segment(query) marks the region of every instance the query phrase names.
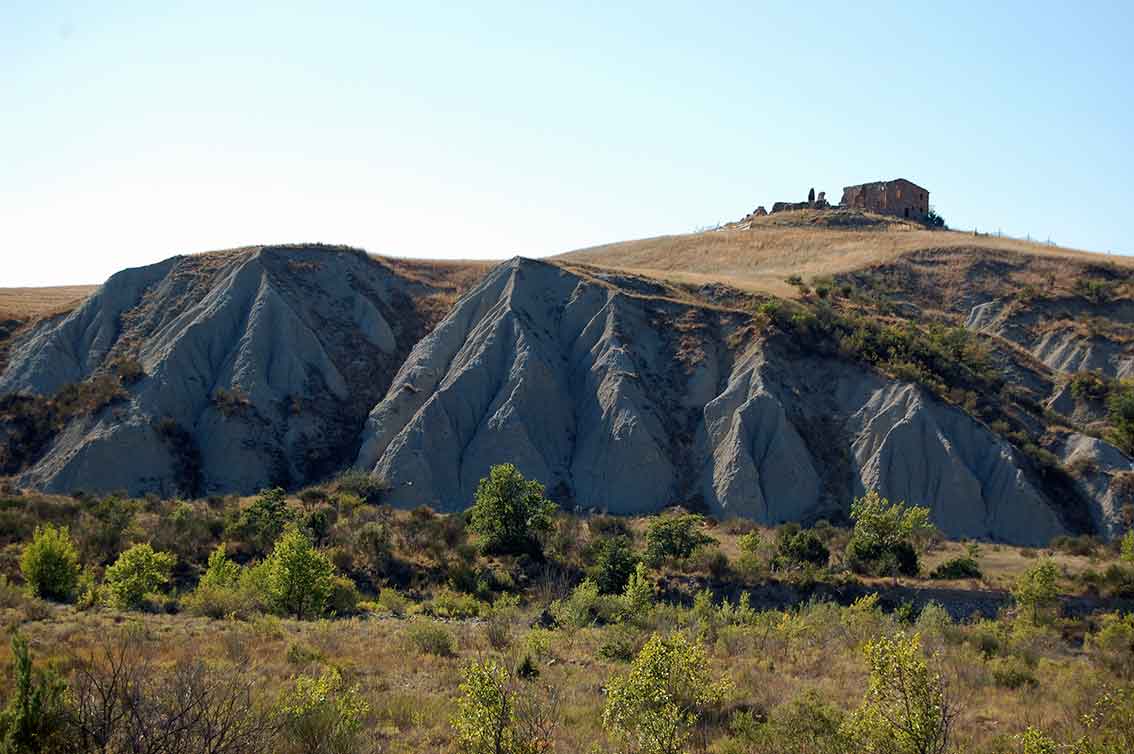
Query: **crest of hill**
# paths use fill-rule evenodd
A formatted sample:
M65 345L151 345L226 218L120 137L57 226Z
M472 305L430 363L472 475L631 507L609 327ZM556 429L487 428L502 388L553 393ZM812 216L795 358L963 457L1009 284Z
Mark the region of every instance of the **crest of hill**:
M794 298L798 292L784 280L795 274L806 280L838 276L895 261L906 254L928 250L966 250L974 254L1013 252L1041 257L1067 259L1086 264L1110 263L1134 269L1134 260L1103 255L1022 240L956 231L929 230L918 224L894 218L851 210L804 210L774 214L704 232L627 241L576 250L555 257L566 262L626 271L686 284L722 283L747 291Z

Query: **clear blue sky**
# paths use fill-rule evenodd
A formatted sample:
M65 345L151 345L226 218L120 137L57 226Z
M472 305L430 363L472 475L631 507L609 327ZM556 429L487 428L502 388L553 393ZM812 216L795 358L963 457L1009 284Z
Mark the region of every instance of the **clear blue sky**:
M379 253L437 257L539 256L603 242L678 232L737 218L760 204L801 199L812 185L836 199L845 184L903 176L930 189L931 201L953 226L1031 236L1098 251L1134 252L1129 185L1134 176L1134 3L812 3L639 3L612 9L601 3L262 3L60 2L9 0L0 5L0 286L98 282L114 271L178 253L264 242L319 241L355 244Z

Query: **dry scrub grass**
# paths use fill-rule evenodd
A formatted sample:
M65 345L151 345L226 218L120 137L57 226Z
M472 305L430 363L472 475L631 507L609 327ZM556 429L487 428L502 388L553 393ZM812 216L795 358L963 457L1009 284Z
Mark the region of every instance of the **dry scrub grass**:
M11 288L0 288L0 319L10 318L23 319L40 317L71 310L94 291L98 287L94 285L75 285L70 286Z
M929 249L965 249L974 251L1009 252L1073 260L1084 263L1113 263L1134 268L1134 260L1007 238L952 231L931 231L904 223L885 222L865 228L828 227L809 222L817 212L804 211L793 213L797 224L787 224L781 219L754 222L749 229L729 229L628 241L569 252L555 259L641 273L681 283L697 284L723 282L745 290L784 296L797 296L797 290L783 281L794 273L806 279L828 277L894 261L906 253Z

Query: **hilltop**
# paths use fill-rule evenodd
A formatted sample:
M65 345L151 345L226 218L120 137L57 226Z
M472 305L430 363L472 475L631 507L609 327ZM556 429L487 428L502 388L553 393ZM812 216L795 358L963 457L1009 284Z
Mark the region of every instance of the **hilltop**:
M927 229L919 223L860 211L834 209L781 212L703 232L624 241L560 254L557 260L622 270L688 284L720 283L749 291L793 298L798 292L784 280L795 274L805 279L835 276L891 262L908 253L929 250L966 250L973 254L1013 252L1040 258L1066 259L1085 264L1111 263L1125 269L1134 269L1134 260L985 234Z

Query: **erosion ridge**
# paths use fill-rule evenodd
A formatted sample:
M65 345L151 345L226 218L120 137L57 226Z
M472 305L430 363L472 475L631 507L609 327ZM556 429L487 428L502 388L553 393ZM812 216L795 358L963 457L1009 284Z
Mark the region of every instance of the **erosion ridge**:
M68 421L42 454L19 473L19 483L54 491L84 490L201 494L218 491L250 491L268 484L300 485L331 472L354 451L361 422L411 347L431 325L427 304L442 289L405 278L361 252L337 247L299 246L254 248L181 257L118 273L72 313L43 320L12 338L7 369L0 376L0 391L51 397L66 386L103 377L129 363L131 374L104 405Z
M16 471L18 484L46 489L201 494L309 484L352 465L385 479L392 504L462 510L492 463L514 462L563 505L639 514L675 504L772 523L845 517L850 499L868 489L929 507L945 534L1039 545L1064 532L1090 531L1108 537L1120 531L1132 462L1085 421L1099 418L1066 393L1068 360L1050 358L1038 338L1051 329L1041 314L1019 324L1036 298L1029 287L1060 258L947 245L913 250L813 283L854 289L837 300L808 293L796 304L719 281L655 276L629 266L569 255L546 263L516 257L482 276L484 265L385 262L339 246L257 247L174 259L116 275L77 309L21 328L9 339L0 395L52 405L74 384L114 388L87 411L66 414ZM1005 385L973 405L972 386L929 383L831 346L818 348L802 334L816 316L861 317L927 328L940 321L969 326ZM1099 301L1086 306L1117 328L1126 327L1121 304ZM1073 284L1058 283L1038 299L1083 302ZM1103 265L1111 292L1124 290L1126 269ZM0 405L0 449L19 425ZM1121 359L1111 359L1113 376L1124 375Z

